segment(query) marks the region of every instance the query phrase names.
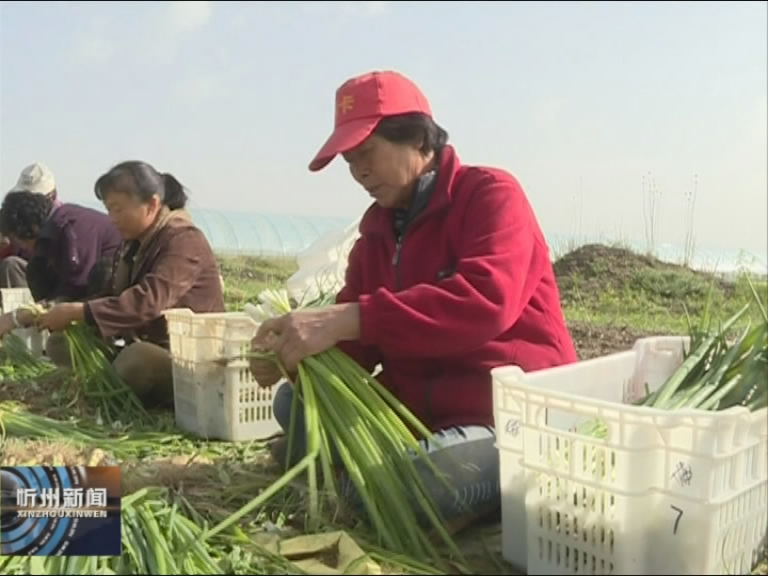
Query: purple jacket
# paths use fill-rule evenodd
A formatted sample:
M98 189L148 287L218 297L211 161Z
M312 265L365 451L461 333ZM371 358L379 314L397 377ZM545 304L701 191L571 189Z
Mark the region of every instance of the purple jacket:
M30 290L35 300L63 300L72 301L85 299L101 289L111 268L113 258L121 243L121 236L107 215L87 207L66 203L54 207L41 231L27 269L27 278ZM94 274L101 276L94 285Z

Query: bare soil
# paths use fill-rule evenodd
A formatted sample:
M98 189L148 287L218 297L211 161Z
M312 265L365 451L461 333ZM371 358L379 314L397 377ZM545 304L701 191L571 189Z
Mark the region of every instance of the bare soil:
M603 326L584 323L570 322L569 328L580 359L585 360L630 349L637 339L651 336L655 334L628 326Z

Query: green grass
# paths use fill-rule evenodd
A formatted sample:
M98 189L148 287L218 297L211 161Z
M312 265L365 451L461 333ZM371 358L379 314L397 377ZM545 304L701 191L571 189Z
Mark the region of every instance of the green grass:
M627 348L634 338L650 334L684 333L687 328L686 307L694 317L704 310L711 287L713 308L717 316L725 319L753 297L745 280L731 282L608 246L583 247L559 258L555 266L566 316L582 357ZM124 463L126 480L132 491L147 486L164 486L185 495L208 520L216 523L239 508L274 482L279 475L260 442L233 445L187 438L155 445L151 454L141 454ZM277 526L287 537L303 532L303 513L306 497L305 489L296 485L241 521L242 541L221 554L223 563L233 565L235 573L285 573L287 568L259 547L259 542L276 536L265 529L266 525ZM0 353L0 398L17 400L33 412L66 421L68 415L92 420L89 408L76 400L72 387L64 388L58 372L38 371L19 362L3 362ZM235 256L220 256L227 309L238 310L247 302L254 302L262 289L282 285L298 268L293 260ZM82 450L56 443L18 438L15 442L0 440L1 463L55 464L64 454L68 464L89 463L97 450L111 451L106 445ZM472 568L493 573L513 573L500 559L500 527L494 526L465 533L458 541ZM387 566L384 573L426 573L422 567L407 567L384 552L378 560ZM156 424L162 436L175 434L168 418ZM329 526L346 528L360 544L364 542L358 529L346 526ZM768 294L765 278L756 284L761 296ZM131 448L127 440L121 446L122 453ZM146 432L137 429L135 441Z
M688 318L697 319L705 313L708 302L714 317L724 319L731 316L753 297L745 275L729 279L636 254L624 249L593 245L583 247L562 257L554 263L565 314L569 322L589 324L604 327L624 326L641 333L686 333L688 329ZM753 279L753 284L765 301L768 292L768 285L764 279ZM758 312L755 307L752 318L756 320Z
M265 288L283 284L297 269L296 259L286 258L269 258L250 256L238 256L218 255L221 273L224 279L224 292L225 302L228 310L240 310L246 302L254 302L259 292Z

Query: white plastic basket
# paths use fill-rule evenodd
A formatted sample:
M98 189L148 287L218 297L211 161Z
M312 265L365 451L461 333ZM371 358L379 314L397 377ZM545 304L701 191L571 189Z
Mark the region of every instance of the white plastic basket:
M755 414L739 408L721 412L657 410L626 405L647 389L656 390L681 365L686 338L665 337L639 340L631 351L528 374L512 366L493 370L495 411L502 479L503 553L507 560L531 574L743 574L753 565L766 534L766 500L768 496L768 415L765 409ZM577 433L575 427L597 417L609 430L603 440Z
M34 299L32 296L31 291L27 288L4 288L0 290L0 297L2 301L3 314L9 312L23 305L34 304Z
M23 305L34 304L34 299L29 288L5 288L0 290L0 309L3 314L11 312ZM13 330L13 334L17 336L25 343L27 347L34 356L38 357L42 356L47 338L47 331L41 332L34 328L22 328Z
M170 348L173 360L173 371L176 425L181 429L200 437L234 442L268 438L281 430L272 413L273 389L259 387L250 372L247 360L232 361L226 367L215 363L217 359L235 357L249 350L251 341L259 325L245 313L196 314L187 309L173 309L165 312L170 340Z

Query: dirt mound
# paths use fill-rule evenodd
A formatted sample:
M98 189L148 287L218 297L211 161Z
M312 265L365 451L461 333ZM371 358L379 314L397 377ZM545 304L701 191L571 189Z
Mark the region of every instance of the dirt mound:
M650 256L635 253L627 249L596 244L582 246L560 258L553 264L563 302L572 305L593 305L610 297L633 298L655 307L665 308L674 314L680 314L684 302L692 313L698 313L701 306L706 300L711 289L717 297L728 297L734 290L734 284L704 272L698 271L676 264L664 262Z
M585 360L624 351L631 349L634 344L638 339L657 335L654 331L642 330L629 326L619 325L615 326L594 324L579 322L569 322L569 329L580 359Z
M600 244L589 244L581 247L559 258L554 265L557 277L578 275L586 279L603 274L611 268L616 274L648 267L653 268L680 268L674 265L664 263L649 256L641 255L624 248L607 246Z

